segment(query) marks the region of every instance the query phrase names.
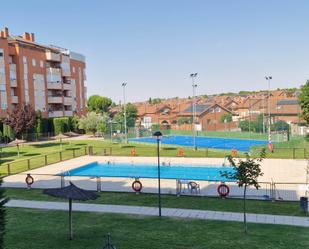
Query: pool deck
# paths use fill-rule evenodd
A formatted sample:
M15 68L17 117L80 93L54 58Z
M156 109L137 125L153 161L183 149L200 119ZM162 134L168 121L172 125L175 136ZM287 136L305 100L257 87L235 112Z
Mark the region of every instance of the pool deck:
M279 159L265 159L262 163L262 171L265 174L260 178L261 186L261 190L249 189L248 195L261 197L264 195L270 195L271 182L276 182L276 195L286 200L299 200L299 197L305 195L305 190L304 186L307 160ZM61 186L61 177L56 174L79 167L92 162L125 162L140 163L144 162L151 163L157 163L157 157L120 157L98 156L84 156L50 165L18 174L9 176L4 178L3 186L7 187L26 188L25 177L29 172L34 178L34 184L30 187L35 188L52 188ZM104 191L127 192L133 192L131 186L134 179L130 178L103 177L99 179L87 177L70 176L65 178L66 186L71 180L78 186L86 189ZM160 162L171 163L171 167L175 164L187 164L191 166L209 165L221 165L225 162L223 158L184 158L162 157ZM199 195L217 196L217 188L220 182L198 181L201 189ZM162 179L161 182L162 193L167 194L176 194L176 180ZM142 192L149 193L157 193L157 179L140 179L143 185ZM235 197L242 196L242 189L238 187L235 183L228 183L230 190L230 194ZM183 194L192 194L187 189L183 189Z

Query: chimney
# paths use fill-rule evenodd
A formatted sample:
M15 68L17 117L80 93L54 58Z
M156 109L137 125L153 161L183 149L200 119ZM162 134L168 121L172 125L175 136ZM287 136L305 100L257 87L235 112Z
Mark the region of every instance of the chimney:
M35 37L34 33L31 33L30 37L31 35L31 41L34 42L35 42Z
M23 35L23 39L30 41L31 41L30 36L31 35L27 32L26 31Z
M9 29L6 27L5 27L3 32L4 34L4 38L7 38L9 35Z

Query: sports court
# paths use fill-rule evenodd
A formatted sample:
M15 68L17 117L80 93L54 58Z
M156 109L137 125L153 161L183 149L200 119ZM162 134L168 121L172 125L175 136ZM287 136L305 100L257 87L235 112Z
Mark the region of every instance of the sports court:
M265 145L269 142L265 140L254 140L244 139L226 138L204 137L196 137L196 143L197 147L229 150L235 149L239 151L249 152L251 147L254 146ZM194 136L163 136L161 140L162 144L170 145L187 146L191 147L194 146ZM133 142L156 143L157 142L155 138L151 137L144 137L143 138L139 138L129 139Z

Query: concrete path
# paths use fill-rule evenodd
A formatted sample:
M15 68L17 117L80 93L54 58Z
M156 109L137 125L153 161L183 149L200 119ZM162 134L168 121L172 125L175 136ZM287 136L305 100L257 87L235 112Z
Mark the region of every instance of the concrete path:
M182 209L174 208L162 208L162 216L169 217L188 218L192 219L213 220L230 221L243 222L243 213L231 212L210 211L202 210ZM158 208L154 207L138 206L115 205L97 204L73 203L73 210L77 211L88 212L110 213L154 216L158 216ZM250 212L247 216L247 221L251 223L269 224L288 225L294 226L309 227L309 217L284 216L280 215L254 214ZM5 205L8 207L12 207L36 209L59 210L68 210L68 203L62 202L55 202L23 200L11 200Z

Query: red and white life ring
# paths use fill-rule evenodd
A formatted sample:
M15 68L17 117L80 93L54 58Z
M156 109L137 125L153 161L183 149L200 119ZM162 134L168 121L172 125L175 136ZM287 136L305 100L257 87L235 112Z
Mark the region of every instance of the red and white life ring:
M223 183L219 185L217 189L217 191L220 197L227 197L229 194L230 190L228 186L225 184Z
M143 186L142 187L142 183L138 180L135 180L132 184L132 189L136 192L140 192L141 191Z
M26 184L29 186L31 186L34 182L34 178L29 174L27 174L27 176L25 180Z

